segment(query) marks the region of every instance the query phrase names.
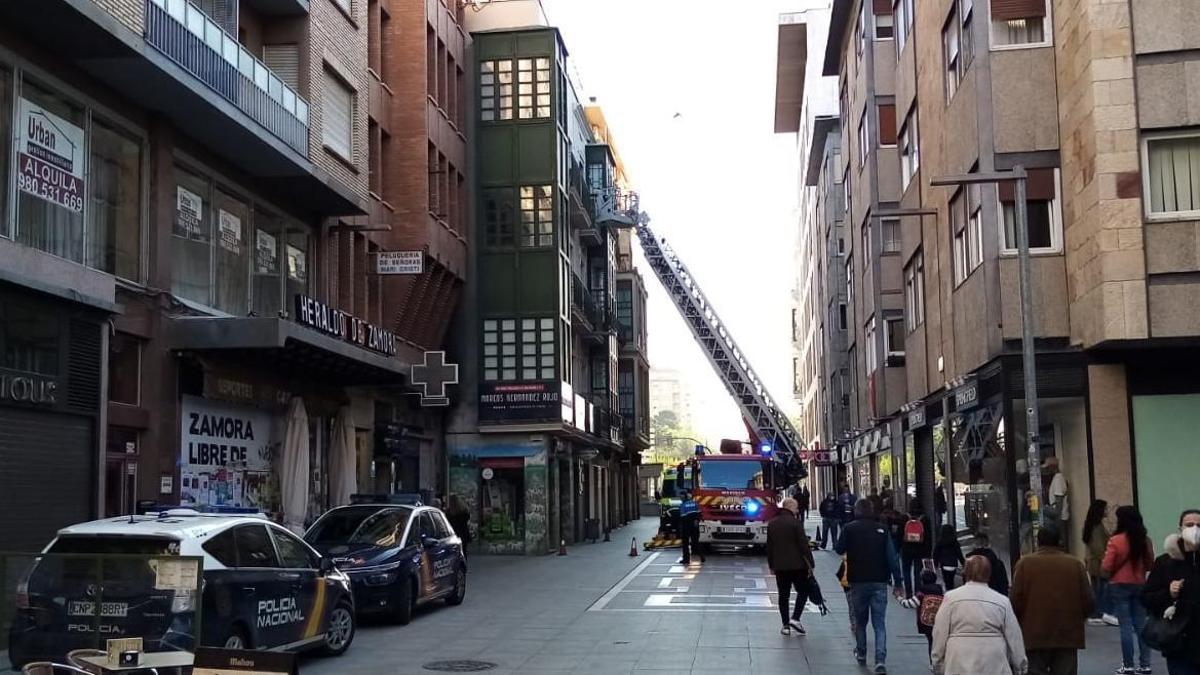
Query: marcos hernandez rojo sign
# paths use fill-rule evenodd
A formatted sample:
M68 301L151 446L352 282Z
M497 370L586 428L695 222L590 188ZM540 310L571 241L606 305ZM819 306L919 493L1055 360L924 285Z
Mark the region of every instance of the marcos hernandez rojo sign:
M84 130L60 117L21 97L17 123L19 132L18 147L18 190L29 194L75 213L81 213L84 205L85 182L84 175Z

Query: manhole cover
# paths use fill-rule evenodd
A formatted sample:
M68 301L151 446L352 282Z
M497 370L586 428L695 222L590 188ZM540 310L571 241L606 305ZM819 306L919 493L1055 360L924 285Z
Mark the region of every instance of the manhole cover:
M422 666L425 670L441 672L478 672L490 670L497 667L497 664L489 662L472 660L447 660L427 663Z

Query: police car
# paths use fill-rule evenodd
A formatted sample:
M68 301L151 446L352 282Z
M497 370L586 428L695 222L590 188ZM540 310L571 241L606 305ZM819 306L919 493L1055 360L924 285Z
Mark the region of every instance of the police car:
M146 651L194 650L195 592L161 590L157 559L106 558L99 564L96 555L195 556L203 558L200 625L202 645L232 648L288 650L321 649L336 656L345 652L354 638L356 626L354 600L348 576L290 532L259 515L210 515L183 508L152 514L105 519L64 528L43 552L50 555L39 558L17 588L17 607L9 637L9 656L16 667L35 660L58 659L75 648L93 648L112 637L142 637ZM101 601L98 621L95 600Z
M354 504L333 509L321 516L306 532L305 540L323 554L329 556L351 578L358 611L387 614L399 624L409 623L416 607L440 600L450 605L460 605L465 598L467 567L461 541L439 509L414 503L397 503L396 496L354 495Z

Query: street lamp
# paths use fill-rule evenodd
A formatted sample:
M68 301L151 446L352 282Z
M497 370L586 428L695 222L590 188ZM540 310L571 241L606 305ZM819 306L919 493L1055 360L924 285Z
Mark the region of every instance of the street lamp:
M930 181L930 186L957 186L977 184L996 184L1013 180L1015 184L1015 228L1018 248L1020 294L1023 329L1022 340L1024 386L1027 420L1027 461L1029 465L1030 489L1033 494L1033 505L1037 514L1036 526L1044 527L1044 512L1040 504L1042 489L1036 373L1031 287L1030 255L1027 225L1026 185L1027 174L1023 165L1017 164L1012 170L951 176L934 177Z

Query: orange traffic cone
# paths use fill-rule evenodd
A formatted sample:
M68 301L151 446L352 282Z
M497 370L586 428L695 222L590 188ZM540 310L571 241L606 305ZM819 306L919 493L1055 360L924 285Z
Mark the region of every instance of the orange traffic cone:
M629 553L629 557L638 557L636 542L636 536L631 541L631 547Z
M565 539L560 540L560 544L557 555L560 556L567 556L567 551L565 543Z

